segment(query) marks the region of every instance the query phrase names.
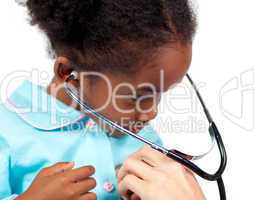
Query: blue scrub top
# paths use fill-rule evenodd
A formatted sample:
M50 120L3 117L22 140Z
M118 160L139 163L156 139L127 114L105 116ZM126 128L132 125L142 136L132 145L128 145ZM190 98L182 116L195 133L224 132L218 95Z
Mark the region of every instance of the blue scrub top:
M58 100L47 93L46 88L35 84L25 79L20 86L9 96L6 102L0 104L0 117L1 121L0 126L0 200L7 200L14 199L20 194L27 190L39 171L58 162L75 161L75 168L87 165L92 165L96 168L96 172L94 176L97 182L97 187L92 191L96 193L99 200L107 199L114 200L120 199L117 189L117 181L115 167L123 163L129 155L142 148L143 144L129 136L125 136L121 138L110 137L90 118L82 113ZM139 134L156 143L161 145L161 140L152 127L147 125ZM104 189L108 182L115 188L111 191Z

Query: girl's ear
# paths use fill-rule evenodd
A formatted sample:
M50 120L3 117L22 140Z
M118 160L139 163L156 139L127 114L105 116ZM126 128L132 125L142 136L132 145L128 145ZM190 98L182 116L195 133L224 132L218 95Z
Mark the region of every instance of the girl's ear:
M70 75L74 69L73 68L71 65L71 63L69 59L65 57L61 56L62 57L57 57L57 58L54 65L54 70L55 78L56 78L58 82L64 82Z

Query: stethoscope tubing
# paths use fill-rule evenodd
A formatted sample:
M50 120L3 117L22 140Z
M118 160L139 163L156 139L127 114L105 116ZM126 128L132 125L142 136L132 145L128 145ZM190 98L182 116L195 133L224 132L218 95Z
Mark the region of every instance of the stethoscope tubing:
M170 158L181 164L189 169L202 178L211 181L217 181L220 193L221 200L226 200L226 196L224 184L222 179L222 175L225 170L227 162L227 156L225 147L221 136L209 112L206 107L202 98L194 83L187 73L187 77L191 83L195 90L201 103L205 113L209 122L209 132L213 140L215 138L220 154L221 161L218 170L213 174L208 173L203 170L191 161L195 157L193 156L187 155L175 150L169 150L146 139L141 136L130 131L122 127L116 123L112 121L103 115L97 112L90 106L86 103L80 100L79 95L73 90L68 86L68 81L74 78L74 75L69 76L64 84L65 91L85 112L91 114L95 117L99 119L104 121L108 125L109 125L119 131L137 139L138 140L150 146L154 149L164 154ZM202 158L205 154L195 158L197 159Z

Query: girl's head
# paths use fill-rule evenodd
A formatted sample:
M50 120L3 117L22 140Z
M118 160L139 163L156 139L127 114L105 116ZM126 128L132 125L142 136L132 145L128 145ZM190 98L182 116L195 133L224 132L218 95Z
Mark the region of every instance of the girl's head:
M100 112L115 121L132 130L134 123L140 127L156 116L156 106L161 93L175 83L181 80L186 73L191 62L192 42L196 27L195 16L188 0L27 0L27 6L31 19L31 23L38 26L47 36L56 59L54 70L55 74L53 81L58 86L63 83L73 70L79 72L79 80L72 83L80 88L85 100ZM71 102L61 89L57 95L65 102Z

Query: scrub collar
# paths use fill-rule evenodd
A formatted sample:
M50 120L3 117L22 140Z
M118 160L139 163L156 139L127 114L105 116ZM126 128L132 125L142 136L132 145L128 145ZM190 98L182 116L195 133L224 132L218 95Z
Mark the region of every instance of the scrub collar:
M7 99L6 102L7 108L16 113L28 124L35 128L46 131L49 131L58 129L63 128L81 121L85 122L89 121L90 117L72 107L65 104L53 96L48 94L46 88L42 86L36 84L28 80L24 80L14 91Z

